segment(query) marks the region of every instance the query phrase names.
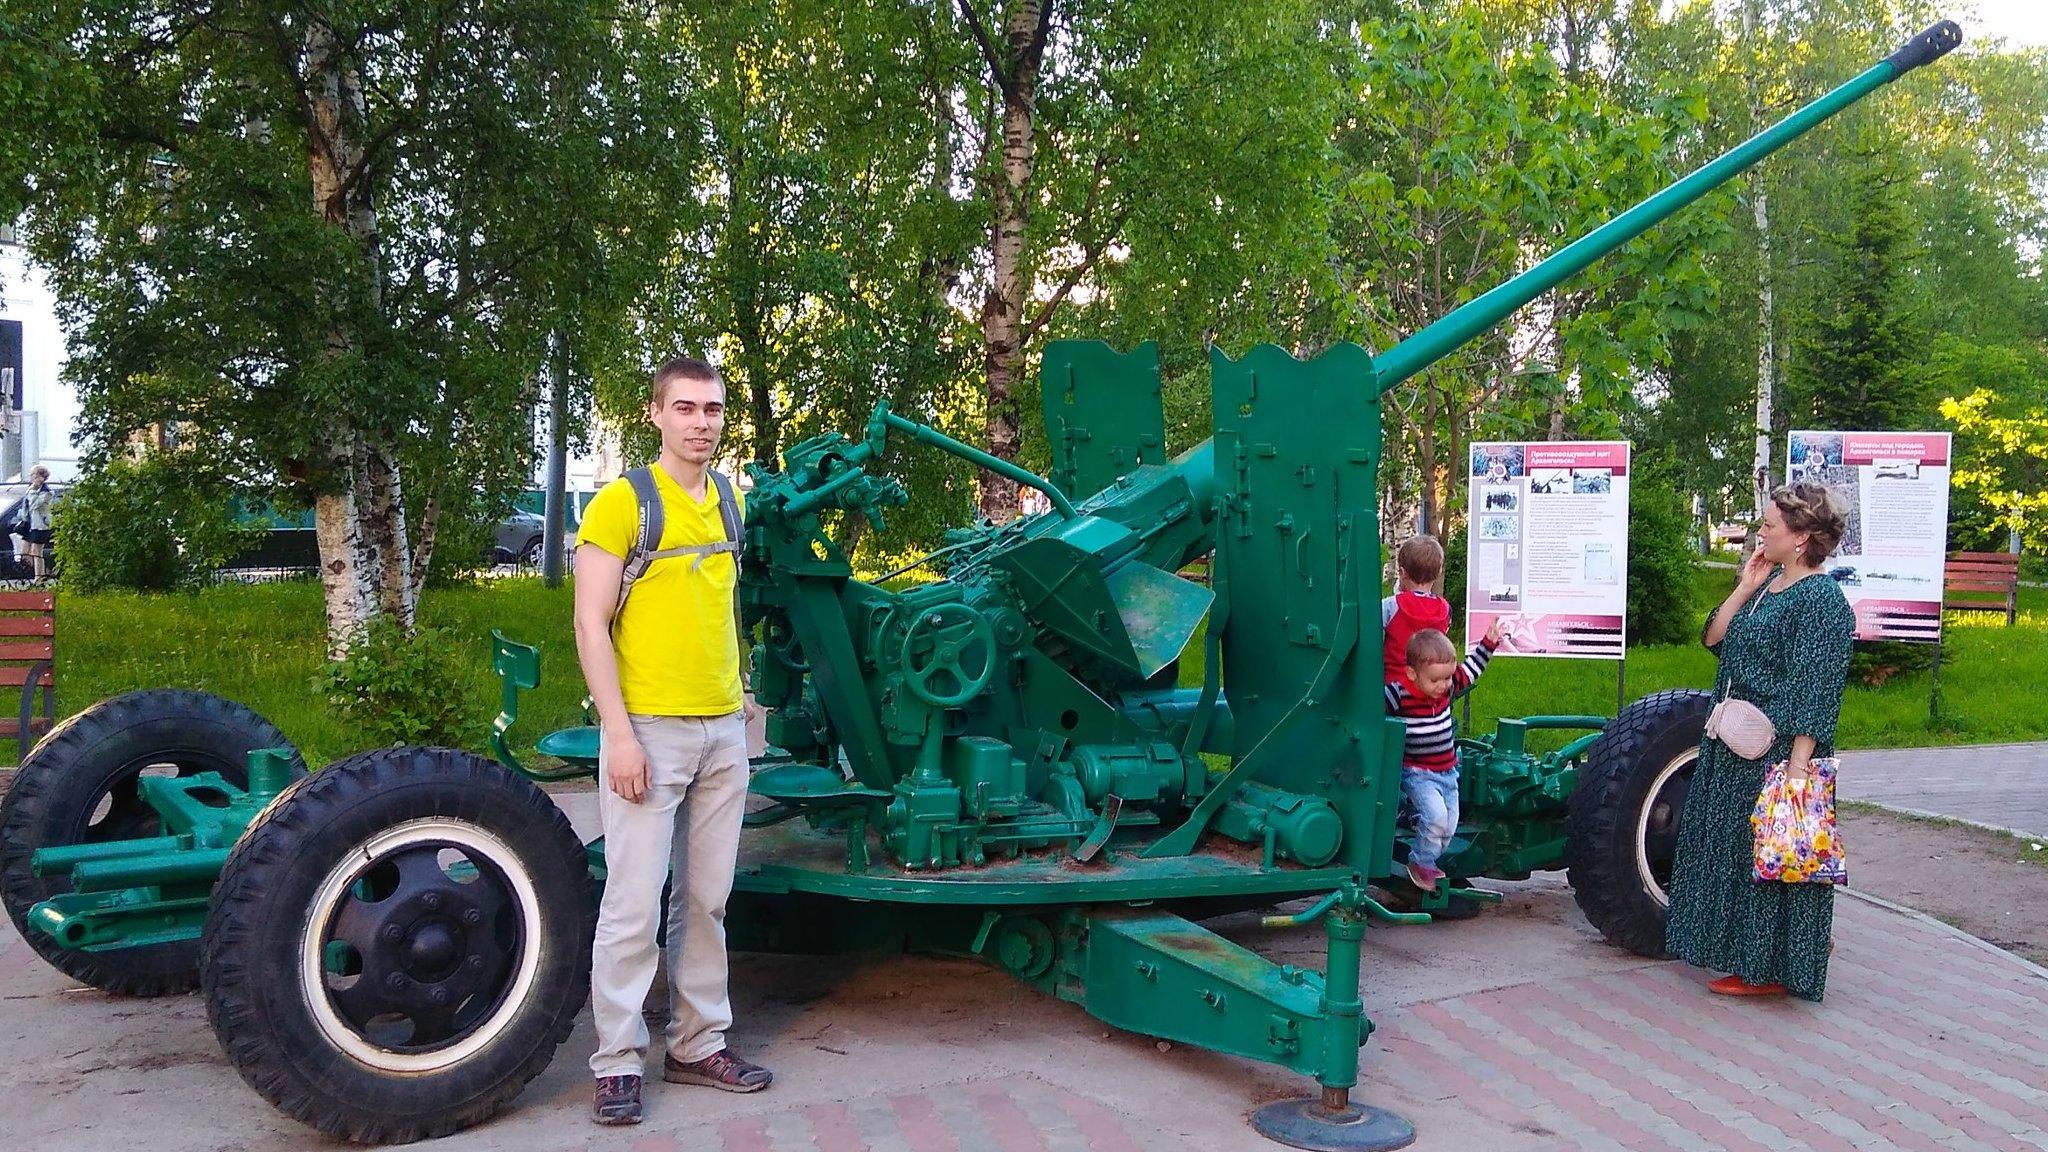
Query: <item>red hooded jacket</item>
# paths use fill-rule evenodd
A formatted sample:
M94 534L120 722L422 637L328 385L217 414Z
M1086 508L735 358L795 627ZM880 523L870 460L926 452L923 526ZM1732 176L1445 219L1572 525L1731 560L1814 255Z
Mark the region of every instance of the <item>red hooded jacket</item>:
M1383 655L1384 679L1390 682L1401 678L1405 675L1407 646L1411 637L1420 630L1431 629L1448 633L1450 624L1450 604L1445 598L1426 591L1404 590L1387 599L1391 602L1391 613L1383 601L1383 617L1385 621Z

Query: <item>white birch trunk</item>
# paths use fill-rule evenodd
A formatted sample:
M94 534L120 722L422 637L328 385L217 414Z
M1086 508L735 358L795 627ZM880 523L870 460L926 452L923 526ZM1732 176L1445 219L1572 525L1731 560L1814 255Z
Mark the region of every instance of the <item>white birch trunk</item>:
M330 659L344 656L355 633L379 613L392 615L404 628L412 627L414 600L397 462L390 450L368 443L345 413L332 413L325 424L324 451L325 489L315 498L315 518ZM360 78L346 60L332 28L316 20L307 30L305 44L307 105L308 171L314 209L324 221L343 228L359 247L375 274L378 248L377 220L368 179L363 175L365 107ZM341 358L355 350L354 334L339 327L328 336L328 354Z
M1776 379L1775 318L1772 255L1767 189L1764 171L1758 170L1751 179L1751 206L1758 239L1758 362L1755 410L1755 440L1752 475L1753 521L1744 541L1743 558L1746 562L1757 544L1756 527L1760 523L1771 488L1771 456L1774 384ZM1742 7L1744 41L1754 45L1759 20L1758 4L1753 0ZM1752 86L1750 97L1753 124L1762 123L1762 98Z
M989 452L1006 460L1015 460L1020 440L1019 420L1012 404L1012 392L1022 366L1025 304L1029 293L1022 263L1035 165L1034 127L1036 88L1044 45L1043 9L1054 0L1015 0L1004 17L1000 43L1005 64L996 77L1002 98L999 169L994 179L991 242L992 277L982 312ZM980 503L983 514L998 522L1015 518L1019 508L1016 482L993 475L983 477Z

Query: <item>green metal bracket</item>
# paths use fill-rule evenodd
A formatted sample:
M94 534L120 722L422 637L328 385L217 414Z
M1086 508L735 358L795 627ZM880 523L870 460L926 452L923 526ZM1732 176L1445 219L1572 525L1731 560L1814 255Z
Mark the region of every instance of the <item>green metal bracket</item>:
M38 876L65 877L73 890L33 905L27 923L66 947L94 951L142 946L198 938L203 928L211 890L243 830L291 781L292 749L252 749L247 760L248 789L238 788L217 773L200 773L187 777L144 777L139 794L156 812L167 836L37 849L30 859L31 870Z
M496 760L519 774L544 783L595 775L597 743L595 728L589 726L550 733L539 742L539 751L563 760L567 767L557 770L531 768L520 761L510 744L509 733L519 717L521 692L540 687L540 653L538 647L513 640L495 628L490 635L492 646L492 669L501 679L501 710L493 722L489 745Z
M1047 343L1041 363L1041 400L1052 458L1051 481L1080 500L1099 492L1141 466L1165 463L1164 415L1157 344L1148 340L1126 353L1118 353L1104 341L1064 340Z
M1324 1035L1334 1029L1336 1046L1348 1048L1354 1065L1361 1038L1358 1016L1331 1020L1322 1012L1323 980L1311 971L1280 966L1174 914L1146 909L1106 909L1086 914L1086 952L1077 986L1061 993L1115 1027L1279 1065L1309 1076L1322 1076L1329 1047Z

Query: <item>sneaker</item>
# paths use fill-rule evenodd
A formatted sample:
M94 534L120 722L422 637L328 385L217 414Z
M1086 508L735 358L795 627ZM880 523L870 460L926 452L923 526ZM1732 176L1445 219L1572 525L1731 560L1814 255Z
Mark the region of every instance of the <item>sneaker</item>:
M643 1118L641 1095L642 1076L634 1075L617 1075L598 1078L595 1083L593 1106L593 1118L597 1124L610 1126L639 1124Z
M1406 871L1411 883L1425 892L1433 892L1441 881L1445 879L1446 873L1432 866L1419 865L1411 863L1406 866Z
M746 1093L762 1090L772 1083L772 1072L731 1054L729 1049L722 1049L709 1057L689 1063L680 1062L671 1055L664 1054L663 1080L671 1083L704 1085L731 1092Z

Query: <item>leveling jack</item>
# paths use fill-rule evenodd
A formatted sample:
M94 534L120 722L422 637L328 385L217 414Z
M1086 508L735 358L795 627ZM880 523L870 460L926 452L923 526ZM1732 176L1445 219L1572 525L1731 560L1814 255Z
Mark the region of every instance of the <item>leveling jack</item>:
M1327 1021L1319 1096L1277 1101L1254 1110L1250 1121L1258 1133L1279 1143L1316 1152L1374 1152L1405 1147L1415 1140L1414 1125L1392 1112L1352 1102L1349 1095L1358 1078L1358 1052L1373 1027L1364 1017L1358 985L1367 917L1397 924L1429 924L1430 914L1393 912L1371 898L1360 884L1349 882L1297 914L1264 917L1261 925L1274 928L1301 925L1323 917L1328 949L1321 1012ZM1356 1029L1337 1027L1339 1020L1357 1021ZM1344 1039L1355 1033L1356 1045Z

